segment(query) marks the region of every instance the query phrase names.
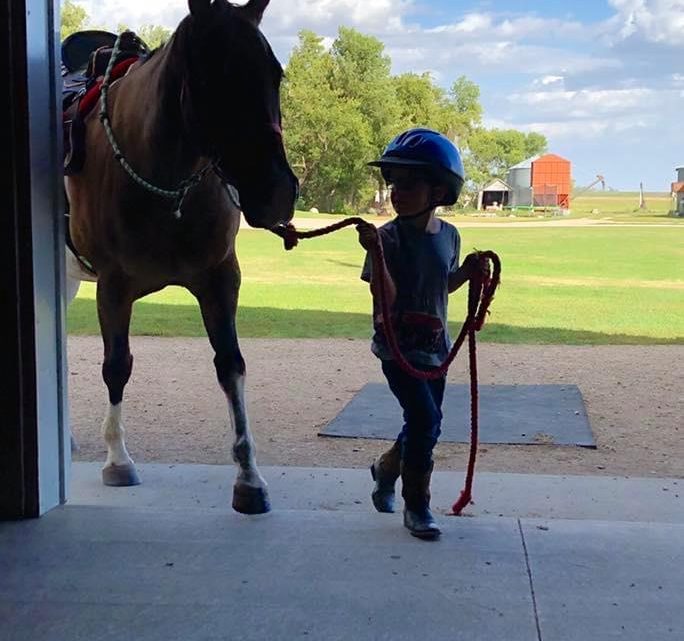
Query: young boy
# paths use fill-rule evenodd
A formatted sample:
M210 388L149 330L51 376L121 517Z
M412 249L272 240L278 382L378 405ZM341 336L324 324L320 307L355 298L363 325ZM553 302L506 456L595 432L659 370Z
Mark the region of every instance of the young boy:
M455 226L435 217L435 208L441 205L453 205L457 200L464 182L464 170L458 149L445 136L428 129L412 129L399 135L388 145L380 159L368 164L379 167L391 191L391 201L398 217L377 229L370 223L358 224L359 242L368 251L361 278L369 283L374 297L374 333L371 350L381 361L382 369L391 390L403 409L404 425L393 446L372 463L371 470L375 485L372 495L374 507L381 512L394 512L395 481L401 476L404 502L404 525L415 537L435 540L441 533L430 510L430 480L433 467L432 452L440 434L445 377L427 381L417 379L403 372L393 358L383 329L391 319L383 319L379 304L378 290L380 274L386 273L385 287L393 314L392 321L402 354L418 369L433 369L446 359L450 346L447 325L447 309L448 295L466 282L477 267L477 262L469 258L459 267L460 238ZM373 250L379 236L383 246L386 270L379 265Z

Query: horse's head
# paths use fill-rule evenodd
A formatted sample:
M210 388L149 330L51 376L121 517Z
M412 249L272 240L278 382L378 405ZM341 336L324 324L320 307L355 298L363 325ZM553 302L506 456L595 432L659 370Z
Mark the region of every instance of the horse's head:
M235 6L224 0L189 0L190 15L182 24L177 34L185 44L186 81L182 99L184 115L191 129L197 132L198 143L203 153L214 158L223 174L238 189L242 209L249 225L268 228L291 219L298 190L298 182L287 162L281 133L280 88L283 72L269 44L259 29L261 18L269 0L251 0L243 6Z

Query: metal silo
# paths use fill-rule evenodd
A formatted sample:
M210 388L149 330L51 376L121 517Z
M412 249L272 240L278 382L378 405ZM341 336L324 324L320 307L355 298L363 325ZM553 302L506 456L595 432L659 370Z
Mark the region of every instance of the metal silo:
M510 168L506 180L507 184L511 187L511 199L509 203L511 207L528 207L532 206L532 163L540 156L534 156Z
M677 182L672 183L673 211L672 213L677 216L684 216L684 165L676 168L677 174Z

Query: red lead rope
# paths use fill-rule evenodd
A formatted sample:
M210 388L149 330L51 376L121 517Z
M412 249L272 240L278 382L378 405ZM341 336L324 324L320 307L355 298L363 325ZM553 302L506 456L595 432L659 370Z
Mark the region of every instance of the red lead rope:
M447 358L440 366L425 371L416 369L405 358L400 350L392 322L384 322L384 328L391 351L397 363L408 374L421 380L434 380L445 375L467 336L469 340L469 360L471 407L471 438L469 458L464 489L452 507L453 514L458 515L472 500L472 487L478 443L478 391L476 345L475 333L482 328L490 305L500 281L501 265L499 257L492 251L476 252L482 268L475 278L471 278L469 284L467 316ZM300 239L306 239L325 235L348 226L367 223L362 218L351 217L345 220L323 228L304 232L298 231L291 225L285 225L271 230L283 239L286 251L293 249ZM385 274L381 274L377 281L379 285L378 290L383 319L391 319L391 311L385 288ZM378 236L378 242L373 251L378 259L377 263L385 267L382 244ZM488 268L491 261L492 269Z

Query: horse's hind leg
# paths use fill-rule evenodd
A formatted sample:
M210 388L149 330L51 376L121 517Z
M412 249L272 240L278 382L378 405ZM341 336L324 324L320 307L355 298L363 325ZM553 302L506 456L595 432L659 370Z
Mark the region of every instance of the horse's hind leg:
M119 486L138 485L140 481L133 462L127 451L124 440L125 431L121 421L123 390L129 379L132 369L133 358L129 348L129 329L133 298L126 278L121 275L109 275L99 279L97 289L97 302L98 314L104 345L104 359L102 367L102 375L108 390L109 398L108 412L103 424L103 433L107 448L107 459L102 471L104 485Z
M232 450L234 459L239 467L237 478L234 487L232 507L237 511L248 514L266 513L270 510L266 483L258 471L255 456L255 445L249 428L244 394L245 364L239 349L235 320L240 279L240 272L236 257L232 255L217 268L206 274L202 281L194 284L191 289L199 301L205 326L215 353L214 362L219 382L228 400L229 411L235 434L235 439Z

